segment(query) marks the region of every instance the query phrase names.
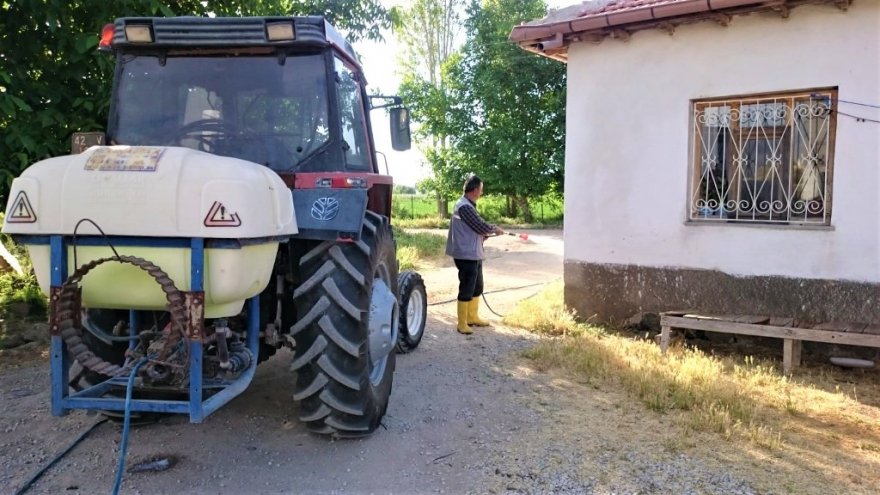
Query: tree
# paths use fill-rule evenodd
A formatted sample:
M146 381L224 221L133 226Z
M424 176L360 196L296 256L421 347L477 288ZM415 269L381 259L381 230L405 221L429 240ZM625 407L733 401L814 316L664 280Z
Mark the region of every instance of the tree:
M434 172L434 178L421 184L436 195L438 215L448 217L448 197L460 184L451 184L442 173L449 155L449 133L446 124L449 105L443 69L453 52L455 40L460 27L460 12L463 6L463 0L415 0L401 15L400 24L395 32L405 47L405 53L402 59L403 79L399 92L411 109L413 121L418 123L417 138L428 142L423 145L425 157Z
M459 60L449 68L448 86L451 109L448 125L457 164L442 171L445 175L461 179L463 170L475 171L486 182L488 191L508 195L510 215L515 216L517 208L527 222L532 220L527 198L544 194L553 189L561 190L564 152L565 67L557 62L525 52L506 40L513 26L545 15L546 7L542 0L474 0L469 7L466 25L468 37Z
M353 40L362 38L381 39L380 30L391 26L392 16L377 0L322 0L302 1L278 0L114 0L0 0L0 139L0 172L0 196L4 204L12 179L33 162L49 157L69 153L70 136L73 132L103 130L107 119L114 61L112 57L97 52L98 34L103 25L122 15L131 16L217 15L324 14Z

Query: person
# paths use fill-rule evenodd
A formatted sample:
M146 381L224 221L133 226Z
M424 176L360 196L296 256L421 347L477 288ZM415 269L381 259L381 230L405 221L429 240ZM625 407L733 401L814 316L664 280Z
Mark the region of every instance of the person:
M457 299L457 332L464 334L473 333L469 325L480 326L488 326L489 322L479 317L479 299L483 292L482 260L484 256L483 241L491 235L502 235L506 233L500 228L484 221L477 212L476 204L483 191L483 182L477 175L471 175L466 180L463 187L464 194L454 205L446 246L446 254L452 257L458 270L459 288Z

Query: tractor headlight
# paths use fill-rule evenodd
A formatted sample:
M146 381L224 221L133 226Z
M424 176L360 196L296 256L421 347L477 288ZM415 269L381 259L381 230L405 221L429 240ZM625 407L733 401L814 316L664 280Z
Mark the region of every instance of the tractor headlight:
M270 41L289 41L295 39L295 30L292 22L273 22L266 24L267 39Z
M125 33L127 41L134 43L149 43L153 42L151 27L148 25L139 24L141 25L125 25Z

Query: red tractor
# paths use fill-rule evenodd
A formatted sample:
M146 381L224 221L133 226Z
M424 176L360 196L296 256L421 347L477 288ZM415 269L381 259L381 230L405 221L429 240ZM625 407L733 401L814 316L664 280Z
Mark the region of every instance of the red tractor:
M52 408L54 415L73 409L185 413L196 423L246 389L257 364L284 346L292 347L299 417L315 433L357 437L374 431L387 409L397 352L407 352L419 345L426 319L426 294L421 277L414 272L399 273L391 224L392 177L379 171L369 111L388 107L393 148L400 151L410 147L408 112L397 97L368 96L361 66L349 43L321 17L177 18L120 18L103 30L100 48L117 58L107 133L74 135L75 154L34 163L12 186L4 230L28 247L41 285L50 297ZM124 400L126 387L133 389L132 399Z

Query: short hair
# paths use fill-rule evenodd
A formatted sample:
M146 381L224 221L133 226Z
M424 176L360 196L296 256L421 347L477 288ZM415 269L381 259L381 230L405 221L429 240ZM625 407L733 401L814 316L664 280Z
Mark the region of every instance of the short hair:
M476 175L472 174L473 175L468 176L464 183L463 189L465 193L467 193L476 190L482 184L482 180Z

